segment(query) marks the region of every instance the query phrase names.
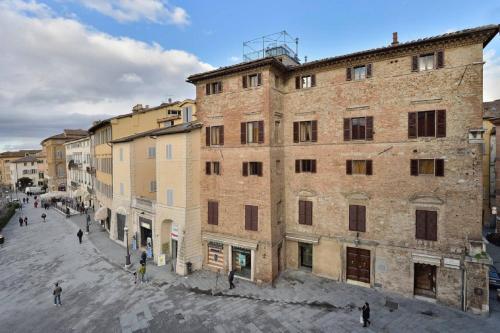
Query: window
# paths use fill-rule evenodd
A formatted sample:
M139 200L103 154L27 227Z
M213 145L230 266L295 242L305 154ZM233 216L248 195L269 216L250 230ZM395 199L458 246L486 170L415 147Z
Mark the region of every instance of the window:
M119 157L120 161L123 161L123 148L120 148L119 151Z
M357 174L368 175L372 175L373 173L373 165L372 160L346 160L346 174L348 175Z
M242 76L242 84L243 88L254 87L256 87L262 85L262 78L261 73L256 73L254 74Z
M264 121L254 121L252 122L245 122L241 123L241 144L252 143L264 143Z
M293 137L295 143L302 142L317 142L317 120L311 121L302 121L293 123Z
M354 80L361 80L366 78L366 66L357 66L359 67L354 67Z
M156 181L151 181L150 184L150 192L156 192Z
M218 202L216 201L208 201L208 224L217 225L218 225Z
M349 229L350 231L354 231L365 232L366 230L366 207L361 205L349 205Z
M408 115L408 138L427 137L446 137L446 114L445 110L438 110L434 111L430 111L410 112Z
M420 210L416 210L416 239L420 239L433 241L437 241L437 212L435 211Z
M210 127L206 127L206 146L217 145L224 145L224 126L214 126Z
M310 225L312 225L312 203L311 201L299 200L299 224Z
M348 118L344 118L344 141L357 140L373 140L373 117L368 117Z
M362 80L366 78L370 78L372 75L372 64L365 64L367 65L363 65L352 67L350 67L346 68L346 79L347 81L351 81L352 79L357 80Z
M213 173L216 175L220 175L220 163L218 162L213 162Z
M412 71L425 71L433 69L436 69L444 67L444 51L436 51L438 52L429 53L418 55L412 56Z
M216 82L206 84L206 95L217 94L222 92L222 82L220 81Z
M281 122L278 120L276 120L274 124L274 143L281 143Z
M167 189L166 193L167 199L166 197L167 201L166 199L167 206L173 206L173 190L171 189Z
M211 175L213 169L213 174L216 175L220 175L221 173L220 166L220 162L216 161L218 162L206 162L205 170L205 174L207 175Z
M192 107L190 106L188 107L184 107L183 110L183 122L191 122L192 120Z
M167 115L174 115L178 116L182 113L181 112L180 110L168 110L167 113Z
M296 89L301 89L315 87L316 83L316 79L314 74L311 75L297 76L296 75L295 81Z
M166 121L162 123L163 125L163 127L167 128L172 126L174 125L174 121L172 120L168 121Z
M39 179L43 179L44 177L44 173L42 172L40 173L39 174Z
M442 177L444 176L444 159L411 159L410 172L411 176L428 175L432 175Z
M258 229L258 206L246 205L245 206L245 230L257 231Z
M295 172L298 173L316 173L316 160L304 159L302 160L295 160Z
M242 172L243 176L254 175L258 176L262 176L262 171L263 167L262 166L262 162L243 162L242 168Z
M167 144L166 147L166 158L167 160L171 160L172 158L172 146L171 144Z
M122 183L121 182L119 186L120 190L120 195L124 195L124 184Z
M156 152L156 148L154 147L149 147L148 150L148 158L155 158Z

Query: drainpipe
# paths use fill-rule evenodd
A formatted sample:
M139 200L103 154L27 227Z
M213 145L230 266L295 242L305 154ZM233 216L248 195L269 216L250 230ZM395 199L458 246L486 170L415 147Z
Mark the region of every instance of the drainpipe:
M466 307L467 301L467 292L466 294L467 287L466 289L467 284L466 279L467 275L466 273L465 262L462 271L462 289L461 293L462 303L462 311L466 312L467 310L467 305Z

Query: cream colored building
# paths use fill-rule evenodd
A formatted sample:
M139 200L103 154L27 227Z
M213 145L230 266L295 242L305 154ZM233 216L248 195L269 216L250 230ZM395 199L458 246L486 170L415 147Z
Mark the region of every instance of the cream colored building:
M93 187L91 174L89 170L91 166L91 160L90 137L88 136L81 139L65 143L66 161L67 187L70 192L70 196L80 202L84 202L85 206L87 207L91 206L92 202L91 196L93 192Z
M44 162L42 158L39 158L35 156L27 156L14 160L9 163L11 184L12 188L16 188L16 184L20 178L30 178L32 182L32 186L40 186L40 187L44 185L44 173L39 171L39 165L43 165Z
M12 186L11 175L10 163L14 160L24 157L28 156L32 156L41 152L40 150L21 150L17 151L8 151L0 153L0 186L10 187Z

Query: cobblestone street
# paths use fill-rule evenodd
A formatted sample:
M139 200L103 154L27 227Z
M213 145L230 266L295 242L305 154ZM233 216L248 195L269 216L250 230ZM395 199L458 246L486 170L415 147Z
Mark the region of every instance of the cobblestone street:
M0 250L0 318L1 332L245 332L495 332L500 324L500 312L494 312L488 317L475 316L438 305L379 292L375 290L342 284L312 276L304 272L285 272L275 286L258 286L237 280L236 289L228 291L224 275L219 280L215 291L216 275L209 272L197 272L187 278L175 276L167 266L159 267L148 265L149 283L134 285L132 273L122 268L125 249L107 238L107 234L94 224L89 235L84 235L82 245L78 244L76 233L79 227L83 228L83 216L75 216L68 220L54 210L49 210L46 224L40 219L43 209L34 209L31 204L22 210L29 218L28 227L19 227L17 213L3 231L7 241ZM372 327L361 328L358 307L368 300L372 308ZM62 283L62 307L54 307L52 291L56 281ZM392 313L385 304L388 297L400 306ZM133 262L137 263L137 254L133 254Z

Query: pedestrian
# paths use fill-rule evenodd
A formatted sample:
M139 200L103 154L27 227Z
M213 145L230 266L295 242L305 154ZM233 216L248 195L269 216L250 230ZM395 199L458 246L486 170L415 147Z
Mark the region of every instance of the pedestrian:
M83 232L80 228L78 232L77 231L77 236L79 240L80 245L82 242Z
M34 199L37 200L37 196L35 194Z
M146 265L147 255L145 251L143 251L141 255L141 262L145 264L143 265Z
M134 284L137 284L137 272L135 272L133 273L134 279Z
M37 208L38 204L38 201L35 201L34 204L34 208Z
M21 217L19 217L19 222L21 228L23 225L23 218Z
M27 196L26 200L26 203L29 203L29 198Z
M86 231L88 232L91 230L89 230L91 222L91 218L89 214L87 214L86 219Z
M66 207L66 218L69 218L70 216L70 211L69 207Z
M44 212L41 216L43 220L43 222L45 222L46 216L46 215Z
M26 204L26 199L24 198L22 200L24 205L25 202Z
M142 284L143 283L145 282L146 267L145 264L141 264L138 269L139 278Z
M28 224L28 218L26 215L24 218L24 223L26 227Z
M235 287L234 282L233 284L234 276L236 271L234 268L229 272L228 277L229 287L230 289L234 289Z
M57 306L57 305L61 306L61 297L62 289L59 285L59 283L55 283L55 289L53 290L54 300L54 305Z
M372 324L371 323L369 319L370 317L370 308L368 303L366 301L365 303L361 309L362 313L361 315L362 319L363 327L367 327L367 325L368 323L368 326Z

